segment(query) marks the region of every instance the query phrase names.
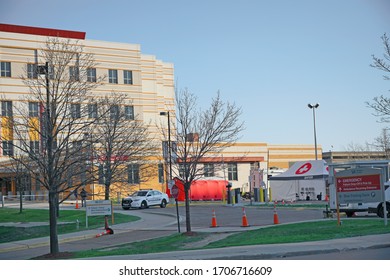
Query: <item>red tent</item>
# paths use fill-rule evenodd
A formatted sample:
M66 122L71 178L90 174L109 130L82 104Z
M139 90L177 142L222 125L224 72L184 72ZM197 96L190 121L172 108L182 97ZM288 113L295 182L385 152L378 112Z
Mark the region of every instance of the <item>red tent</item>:
M229 183L225 180L200 179L193 182L190 189L190 199L194 201L206 201L223 200L226 196L226 185ZM178 178L174 178L175 184L178 187L179 191L178 197L178 201L185 201L184 185L182 181ZM171 196L168 188L167 192L168 196Z

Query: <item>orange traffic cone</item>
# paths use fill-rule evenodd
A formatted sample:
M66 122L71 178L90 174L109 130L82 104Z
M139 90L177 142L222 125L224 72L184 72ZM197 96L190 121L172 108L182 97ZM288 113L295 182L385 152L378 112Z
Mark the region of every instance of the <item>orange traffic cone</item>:
M217 223L215 210L213 208L212 214L212 218L211 227L217 227Z
M76 202L75 209L79 209L78 199L76 199Z
M111 228L107 228L106 230L101 233L96 235L96 239L98 237L100 237L104 235L113 234L114 233L112 229Z
M242 223L242 227L247 227L249 226L248 221L246 215L245 209L243 206L242 211L243 209Z
M276 208L276 204L274 204L274 224L279 224L278 214L277 213Z

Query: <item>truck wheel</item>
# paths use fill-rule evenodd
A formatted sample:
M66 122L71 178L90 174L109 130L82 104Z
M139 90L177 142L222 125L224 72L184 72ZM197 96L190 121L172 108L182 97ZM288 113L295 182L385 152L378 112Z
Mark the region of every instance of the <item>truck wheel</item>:
M380 218L384 218L384 209L382 204L381 203L378 207L377 214ZM386 202L387 217L390 218L390 202Z
M347 217L353 217L354 213L355 212L346 211L348 212L345 212Z

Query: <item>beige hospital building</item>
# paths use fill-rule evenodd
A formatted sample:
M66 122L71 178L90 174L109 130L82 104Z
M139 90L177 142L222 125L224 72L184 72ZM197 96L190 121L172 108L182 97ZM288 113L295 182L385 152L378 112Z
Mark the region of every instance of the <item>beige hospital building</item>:
M1 106L0 139L0 194L5 195L16 194L15 177L4 168L13 152L12 144L15 140L8 122L18 116L11 110L17 102L22 102L29 93L29 89L23 82L20 76L28 76L28 71L29 65L40 62L38 55L40 50L50 36L79 41L84 47L84 51L93 54L96 63L96 75L103 75L107 77L103 85L96 88L92 94L96 93L119 92L126 94L132 102L134 112L146 123L151 123L149 129L154 133L160 133L156 123L167 124L167 118L159 114L170 110L174 116L174 64L157 59L155 55L141 53L141 45L135 44L102 41L86 39L86 32L60 30L45 28L4 24L0 24L0 100ZM262 170L265 184L267 175L279 169L287 169L293 162L305 160L313 160L315 156L314 145L279 145L259 142L260 143L237 143L224 151L222 155L206 157L201 162L210 172L210 177L216 177L228 180L237 188L248 188L248 182L251 169ZM157 155L153 162L156 166L156 172L146 183L134 184L128 188L152 188L166 191L166 181L165 174L166 166L162 155ZM28 193L33 194L46 192L40 186L31 183ZM217 171L213 172L213 165L217 162L224 165ZM95 181L92 188L99 189L99 184ZM321 147L318 147L318 156L322 154ZM89 186L89 192L94 190Z

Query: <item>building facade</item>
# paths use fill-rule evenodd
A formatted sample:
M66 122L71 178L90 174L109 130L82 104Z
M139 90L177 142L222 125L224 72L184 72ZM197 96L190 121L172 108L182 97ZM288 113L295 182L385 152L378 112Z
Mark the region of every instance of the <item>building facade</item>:
M87 78L92 82L99 76L105 77L101 85L95 88L90 94L98 97L111 92L122 92L132 103L131 114L136 115L147 125L150 132L160 141L166 140L159 127L168 127L168 119L160 113L169 111L173 117L175 112L174 68L173 64L157 59L154 55L142 54L140 45L124 43L99 41L86 39L86 32L71 31L4 24L0 24L0 94L1 110L0 133L0 192L4 195L17 193L15 176L6 171L6 166L10 155L14 154L13 143L16 141L12 126L12 119L18 117L17 112L13 111L14 105L20 102L25 102L29 94L29 89L21 77L35 78L34 66L42 62L39 54L49 37L65 39L82 44L86 53L93 55L96 65L92 71L88 72ZM223 179L232 183L234 188L239 188L247 192L250 188L250 176L253 170L260 170L264 178L263 182L267 187L267 175L271 174L273 170L285 170L296 161L314 159L314 145L275 145L264 143L237 143L217 155L209 155L202 159L201 165L204 169L205 177ZM166 191L167 182L167 167L161 150L151 161L155 166L154 172L146 182L136 181L128 185L128 191L113 193L112 197L122 197L139 188L152 188ZM46 192L30 178L29 187L29 194L42 194ZM102 186L98 181L88 186L89 193L102 193ZM36 136L30 135L32 142L39 142ZM39 109L32 106L31 111L38 114ZM69 69L70 73L75 74L75 69ZM75 107L75 115L79 109ZM321 156L321 146L318 152Z
M0 77L1 120L0 135L1 139L0 152L0 162L6 163L10 155L14 154L13 145L14 141L18 141L13 133L12 120L19 117L14 108L18 102L26 102L29 94L29 89L23 81L22 77L35 78L34 68L39 64L45 63L39 56L49 37L55 37L61 40L69 40L69 44L76 43L82 45L84 53L92 55L96 65L87 75L88 82L95 82L97 77L105 77L101 84L93 90L90 94L97 97L109 94L111 92L119 92L125 95L132 105L129 111L132 115L136 115L148 128L152 135L160 134L157 123L167 124L167 119L160 116L160 112L174 109L174 71L173 64L159 60L154 55L142 54L140 45L92 40L86 39L85 32L59 30L53 29L0 24L0 62L1 66ZM149 179L142 187L160 187L162 189L163 183L159 174L159 169L163 161L159 155L152 160L156 166L156 174ZM2 176L0 192L4 194L16 193L14 182L4 173ZM31 186L32 192L44 192L39 187ZM30 138L31 142L36 142L39 146L39 139ZM81 108L75 108L75 115ZM134 187L141 187L135 182ZM35 108L37 115L39 109Z

